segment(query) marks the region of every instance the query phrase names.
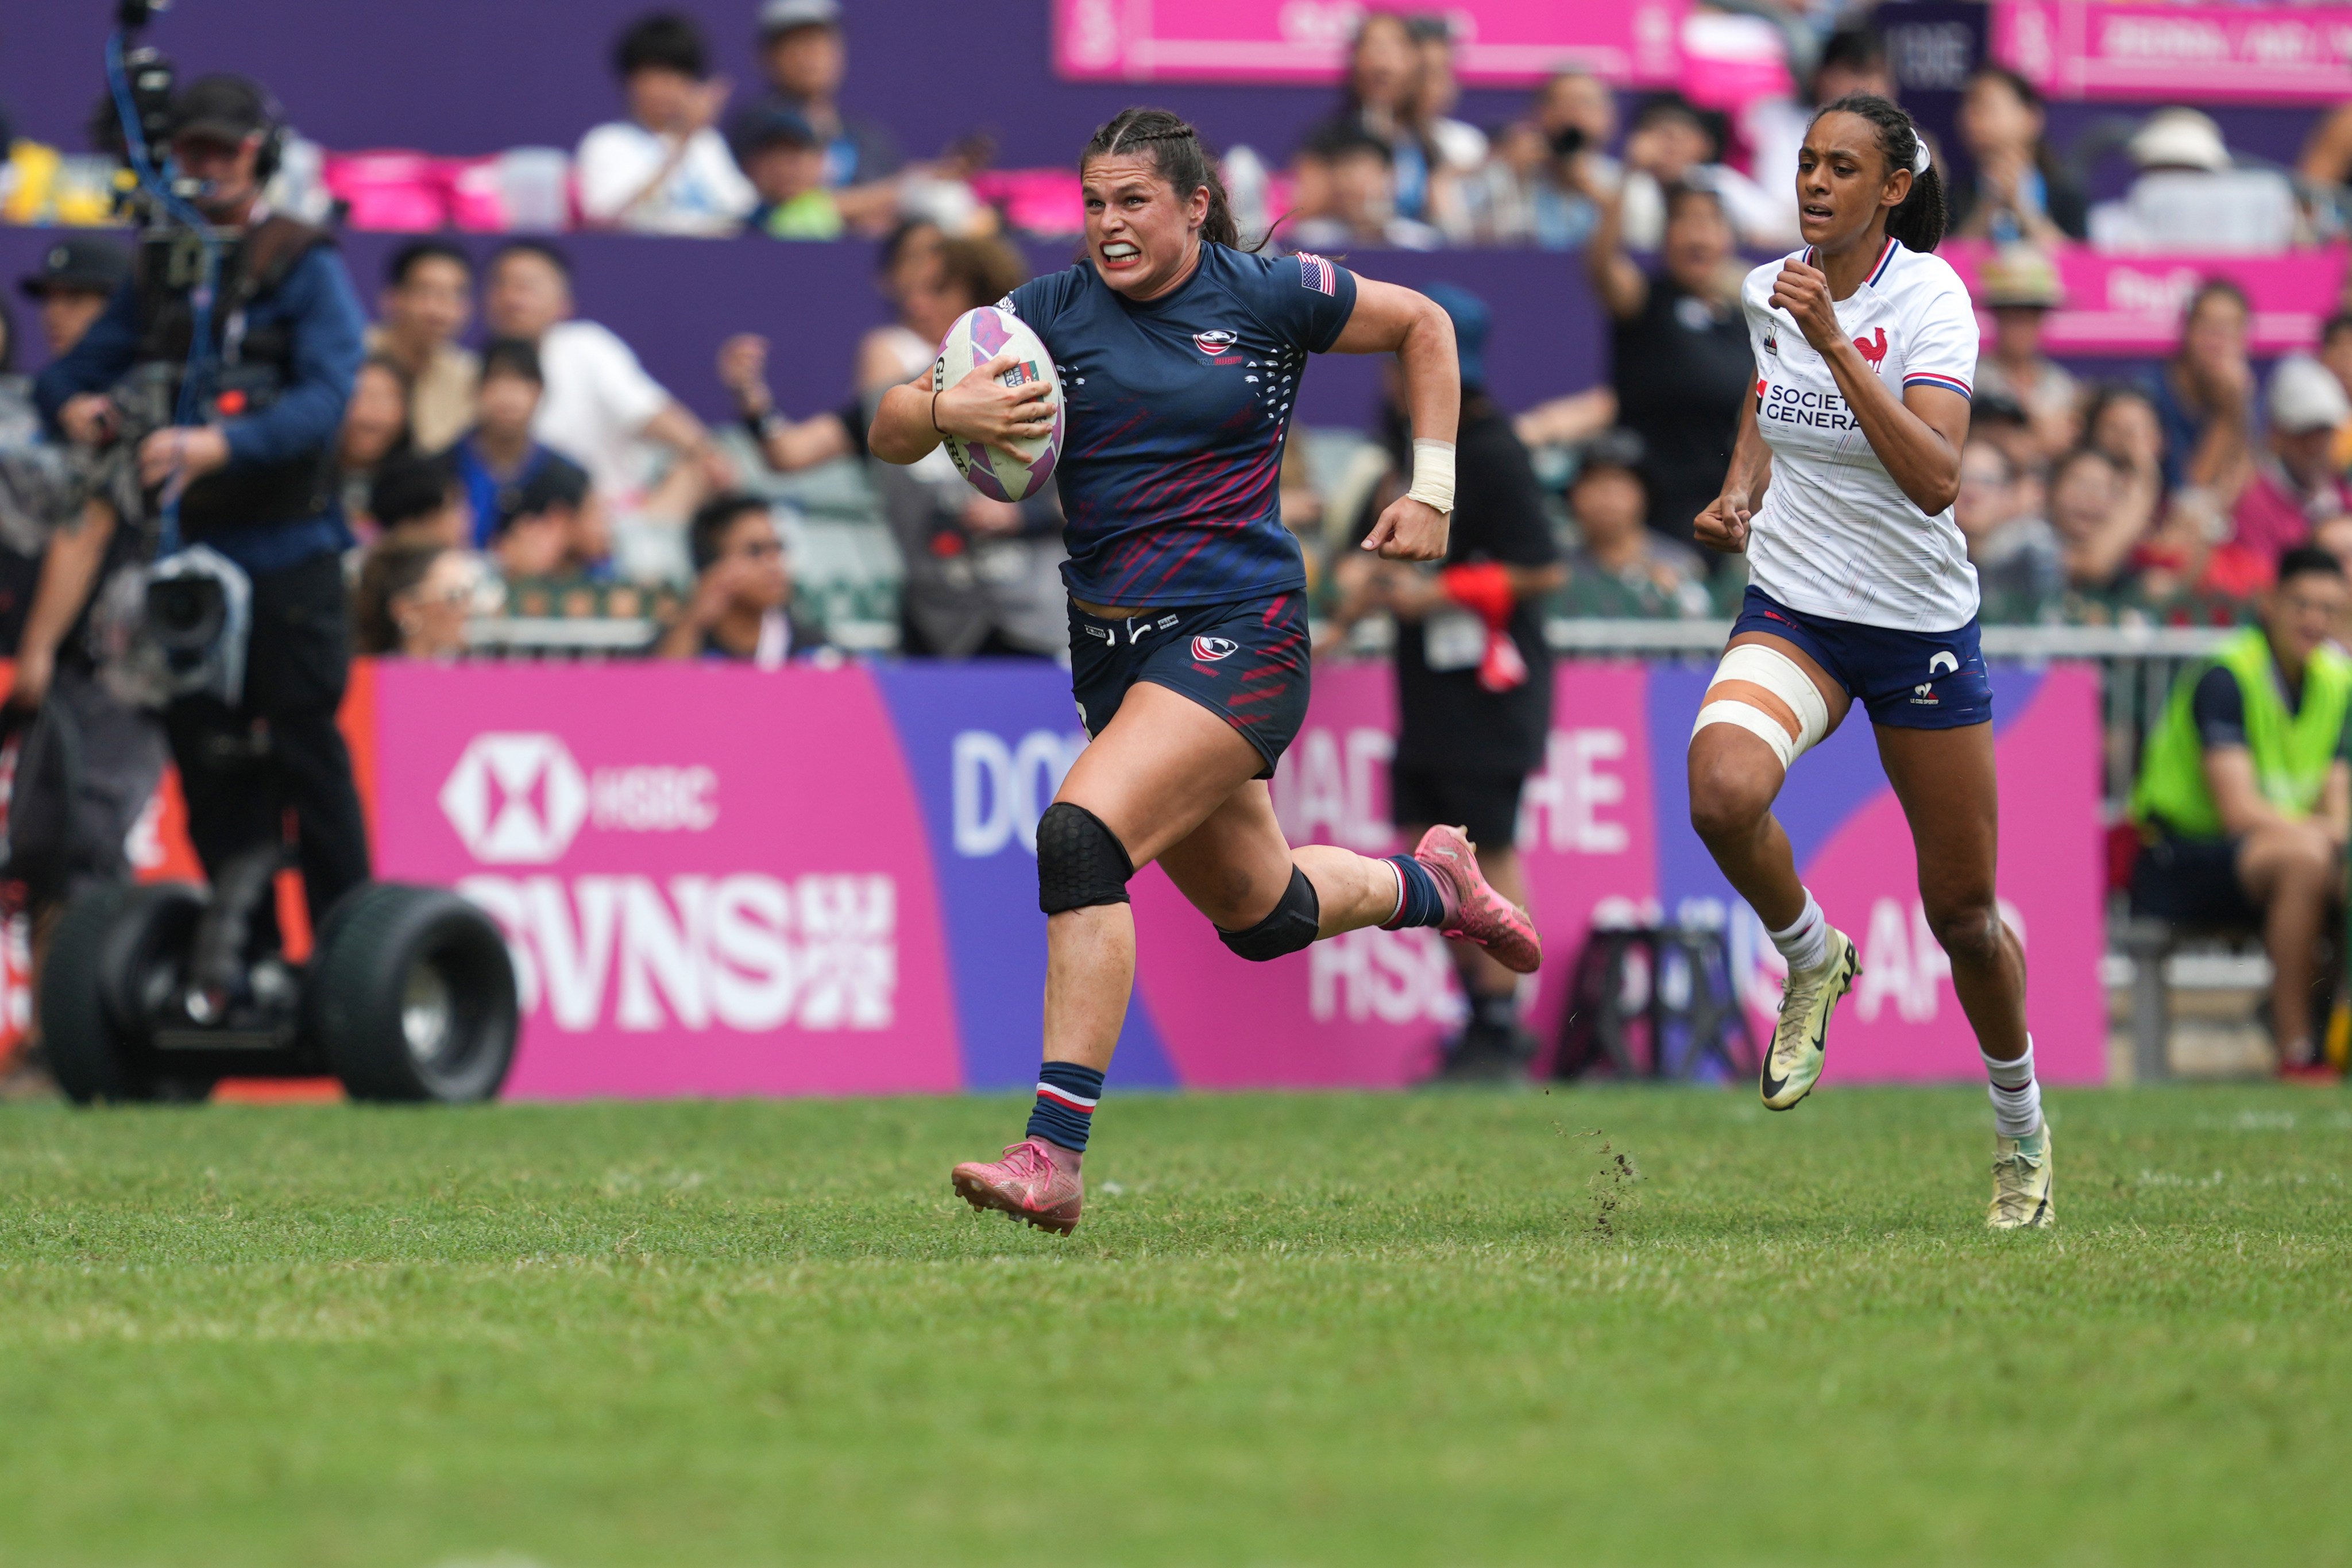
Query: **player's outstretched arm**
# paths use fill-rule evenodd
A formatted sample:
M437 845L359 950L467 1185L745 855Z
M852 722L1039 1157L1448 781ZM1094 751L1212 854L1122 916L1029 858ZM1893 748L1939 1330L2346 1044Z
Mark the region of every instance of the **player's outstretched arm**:
M957 385L934 392L929 370L884 394L869 432L869 450L883 460L904 466L919 461L949 435L981 443L1004 445L1047 437L1053 430L1053 403L1038 381L1008 387L996 379L1017 363L1016 356L1006 353L971 370Z
M1395 353L1404 378L1404 400L1414 434L1414 468L1411 489L1382 512L1361 547L1391 559L1439 560L1445 554L1448 520L1453 507L1454 440L1458 426L1461 392L1458 353L1451 319L1433 301L1416 291L1358 276L1355 305L1330 352L1348 353Z

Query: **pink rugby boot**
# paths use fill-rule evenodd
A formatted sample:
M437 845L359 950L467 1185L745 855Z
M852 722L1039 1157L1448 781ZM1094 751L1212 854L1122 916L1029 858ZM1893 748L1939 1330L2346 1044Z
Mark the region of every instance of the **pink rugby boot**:
M1529 915L1493 889L1479 869L1475 848L1460 826L1431 826L1414 851L1414 858L1437 877L1449 905L1446 920L1439 928L1444 937L1473 942L1486 949L1507 968L1517 973L1534 973L1542 962L1540 938Z
M976 1209L1002 1211L1035 1226L1066 1236L1076 1228L1082 1209L1083 1185L1079 1173L1061 1169L1039 1140L1028 1139L1006 1147L1000 1162L970 1162L957 1165L951 1173L954 1189Z

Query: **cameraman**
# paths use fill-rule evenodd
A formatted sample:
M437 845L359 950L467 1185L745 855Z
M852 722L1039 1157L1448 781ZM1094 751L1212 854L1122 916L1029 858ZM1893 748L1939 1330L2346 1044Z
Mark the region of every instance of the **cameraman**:
M44 416L74 443L97 449L133 439L136 481L151 512L176 493L184 542L211 546L251 580L250 628L241 700L233 706L210 691L173 696L164 717L188 807L192 840L210 877L240 853L281 841L291 809L312 921L369 874L365 830L347 749L335 722L350 668L350 634L339 557L351 543L331 478L338 428L362 353L362 317L349 277L326 232L265 210L260 193L276 163L279 133L268 95L247 79L216 74L189 83L171 107L170 147L179 175L198 184L191 202L224 242L211 308L211 342L200 348L193 400L203 423L128 432L111 392L140 371L173 378L188 362L197 311L186 261L188 235L164 230L146 241L132 275L76 348L40 375L35 394ZM265 942L275 924L268 899L254 917Z

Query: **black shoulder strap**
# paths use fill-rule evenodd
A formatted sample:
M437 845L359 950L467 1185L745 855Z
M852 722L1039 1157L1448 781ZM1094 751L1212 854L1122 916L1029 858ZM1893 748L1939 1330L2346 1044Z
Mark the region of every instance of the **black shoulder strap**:
M247 237L243 265L236 287L240 302L247 302L277 288L304 257L318 247L335 245L334 236L324 229L285 216L272 215Z

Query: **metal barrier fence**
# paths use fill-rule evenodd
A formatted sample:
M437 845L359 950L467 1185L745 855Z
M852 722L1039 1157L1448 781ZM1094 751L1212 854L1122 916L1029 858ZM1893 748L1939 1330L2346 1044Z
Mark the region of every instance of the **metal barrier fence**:
M2109 821L2120 820L2129 797L2140 749L2173 684L2186 667L2211 651L2230 634L2228 628L1995 626L1983 628L1982 646L1989 658L2035 663L2056 660L2093 661L2101 668L2104 700L2104 774ZM652 620L509 617L477 621L468 637L477 655L524 658L637 658L648 651L659 630ZM1635 658L1710 662L1719 654L1731 628L1728 621L1556 618L1546 628L1552 652L1563 658ZM1359 653L1382 653L1386 639L1375 635L1350 639Z
M2033 664L2055 660L2095 661L2102 675L2105 795L2110 822L2121 820L2127 805L2142 746L2175 681L2188 666L2214 650L2231 632L2227 627L1988 626L1982 631L1982 648L1989 658ZM1548 623L1547 638L1554 653L1570 658L1628 657L1710 660L1719 654L1731 628L1728 621L1667 621L1562 618Z

